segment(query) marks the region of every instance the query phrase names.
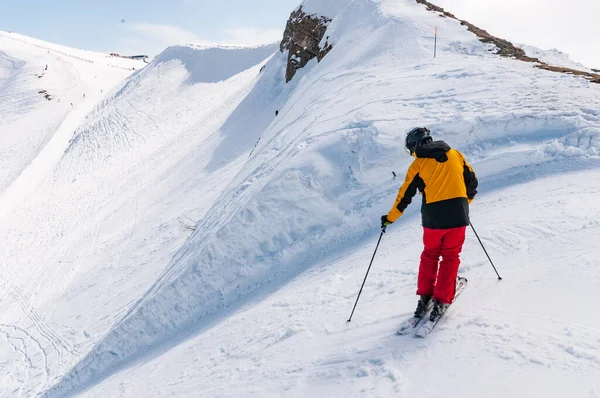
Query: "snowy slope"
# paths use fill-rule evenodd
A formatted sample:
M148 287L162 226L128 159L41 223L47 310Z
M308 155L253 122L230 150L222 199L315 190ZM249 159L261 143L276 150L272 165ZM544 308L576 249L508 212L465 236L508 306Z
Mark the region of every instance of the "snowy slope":
M90 396L402 396L438 396L441 391L463 396L518 395L529 379L544 380L533 392L562 397L561 381L576 395L594 395L594 376L598 370L598 323L587 315L597 307L596 255L598 151L600 128L600 87L580 78L540 70L527 63L499 58L455 21L443 19L408 0L347 0L328 3L306 0L303 9L334 18L326 34L335 47L320 64L313 61L286 86L284 78L286 54L275 53L260 73L263 62L247 70L265 49L234 54L245 59L232 70L207 69L203 59L217 64L232 54L189 47L170 48L101 103L78 128L65 155L41 185L0 222L3 284L1 395ZM352 324L345 324L378 235L378 218L390 208L401 179L392 179L392 170L401 175L410 162L401 147L406 130L423 124L466 154L482 181L481 195L473 205L473 220L506 280L498 284L472 235L465 246L463 272L473 282L438 332L423 342L391 336L395 327L413 308L420 231L417 204L386 235ZM433 59L431 33L436 25L446 32ZM423 385L430 371L435 382ZM179 223L188 221L193 233Z
M228 312L224 321L207 327L203 332L151 361L132 366L86 392L83 396L206 397L493 397L593 397L599 394L597 383L600 321L593 315L600 302L598 260L600 245L591 238L599 233L600 206L596 206L600 183L599 162L583 164L558 161L543 166L524 167L520 179L506 180L493 188L489 180L484 186L484 193L473 207L473 222L505 280L499 282L473 234L469 232L463 255L462 274L467 275L471 283L444 320L427 340L396 336L393 331L415 308L416 263L421 250L420 227L416 214L389 229L383 239L352 324L345 324L375 246L376 236L352 250L323 261L272 295L258 298L239 309ZM532 176L532 167L540 174ZM577 171L581 167L595 170Z
M493 192L538 175L560 173L563 168L596 168L600 122L599 87L582 79L535 69L529 64L497 57L455 21L442 19L413 2L355 0L337 3L329 16L334 18L327 33L335 48L320 64L312 63L294 79L292 86L280 91L285 54L276 54L268 64L260 81L248 95L258 111L275 98L283 104L278 117L262 134L254 152L197 224L195 232L175 254L155 284L72 370L49 391L49 397L92 385L91 395L153 395L235 396L246 390L258 396L279 395L286 386L277 383L285 372L290 373L290 395L307 396L293 384L311 375L308 364L294 362L295 352L285 352L272 365L269 341L261 342L261 334L280 342L303 332L297 349L318 360L321 345L331 347L328 356L347 355L343 342L363 337L367 330L345 331L340 307L350 306L363 268L343 257L336 263L331 256L358 256L363 266L377 234L378 216L389 209L400 181L391 179L391 170L401 174L409 163L401 147L406 129L424 123L470 158L487 189L485 215L510 211L510 204L495 198ZM389 267L382 270L371 299L386 304L396 291L399 298L412 296L419 246L417 219L405 217L409 234L397 238L398 251L388 247ZM321 277L313 276L307 282L310 293L293 284L262 300L304 271L315 272L316 264L353 273L330 293ZM385 381L397 377L377 360L369 361L373 347L357 346L374 368L356 369L356 374L374 374L374 395L386 396ZM541 234L534 230L533 237L520 230L510 233L517 242L507 241L508 247L493 245L493 254L533 245ZM315 376L318 382L308 395L342 395L350 392L335 387L341 379L327 383L327 368ZM415 298L401 309L389 302L386 310L362 309L374 323L409 312ZM502 225L502 231L517 228L526 214L534 224L549 214L541 207L537 217L524 208L515 210L515 222ZM484 262L473 244L466 251L466 268L477 279ZM442 24L447 36L439 44L439 57L432 59L433 28ZM393 330L393 321L370 327L381 336ZM547 235L560 231L563 219L553 220ZM505 265L509 281L523 267ZM545 265L541 260L526 278L533 279ZM246 130L255 131L252 119L235 137L243 137ZM539 183L532 198L541 197L545 184ZM536 260L523 254L519 265ZM508 294L515 294L518 286L508 283ZM304 2L307 11L321 3ZM596 344L593 339L580 340L592 348ZM581 239L577 234L567 237L567 243ZM562 185L561 179L548 181L551 186ZM386 272L397 277L388 285ZM366 252L354 250L369 242ZM246 373L247 360L256 363ZM324 328L317 327L326 319L330 324ZM323 341L328 334L338 335L331 340ZM315 319L309 318L318 311L325 311ZM339 276L328 282L340 284ZM232 380L240 383L230 391ZM340 379L354 375L352 369ZM484 227L484 237L493 233ZM476 365L467 362L465 371ZM583 188L577 184L570 193Z
M173 48L113 90L95 107L79 107L74 110L82 118L68 131L57 129L49 143L61 138L49 157L56 156L56 166L43 159L47 145L1 198L3 217L0 223L0 256L3 260L1 307L3 342L0 346L3 369L0 396L15 394L27 396L40 392L77 362L150 286L176 249L185 241L196 219L200 218L219 192L219 186L228 182L227 176L241 166L234 158L247 154L256 141L251 135L237 141L216 157L222 135L241 128L239 119L271 122L275 111L255 112L253 108L231 113L260 77L258 60L264 60L275 51L275 45L251 49L222 49L221 57L246 58L246 62L238 62L239 71L233 70L227 80L219 83L201 83L204 79L198 72L197 58L210 59L215 70L223 62L219 55L202 56L207 50L195 49L197 57L190 56L188 48ZM22 178L31 169L46 172ZM214 173L202 172L209 165ZM40 183L31 185L32 176ZM249 149L236 154L239 147Z
M61 141L62 149L56 148L53 152L63 152L73 131L81 122L86 114L103 98L106 92L132 73L132 68L143 67L143 62L121 59L115 60L103 54L71 49L44 42L17 34L0 31L0 195L32 161L56 132L63 137ZM45 99L45 92L52 100Z
M0 396L15 396L24 392L23 388L28 382L39 385L53 375L55 364L60 364L70 355L77 352L72 340L64 337L63 331L54 328L47 312L39 309L37 299L43 299L47 288L66 285L73 274L62 272L61 266L54 270L57 249L64 240L64 233L52 223L53 211L60 213L61 207L56 205L42 210L27 206L36 197L41 198L45 195L37 188L46 179L46 186L52 186L52 171L66 150L74 132L93 108L120 82L144 63L138 61L109 59L108 55L67 48L20 35L0 31L0 232L0 251L1 255L0 269L1 334L0 355L2 359L0 382ZM72 213L74 208L65 206L64 216ZM47 308L52 308L54 303L46 301Z

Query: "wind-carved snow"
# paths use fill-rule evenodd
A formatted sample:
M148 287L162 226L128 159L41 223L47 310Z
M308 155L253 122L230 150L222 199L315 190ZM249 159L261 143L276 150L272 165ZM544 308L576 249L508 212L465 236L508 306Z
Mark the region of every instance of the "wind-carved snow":
M530 165L543 165L544 174L560 173L562 159L581 161L581 167L594 167L600 130L598 89L585 80L536 69L521 62L498 58L455 21L441 19L413 2L373 2L364 0L351 2L333 19L327 34L337 37L335 49L319 64L312 62L287 87L281 82L286 54L276 54L268 63L258 83L232 114L236 127L221 137L230 143L221 147L226 158L240 159L241 151L231 150L238 140L245 141L238 149L250 150L245 137L247 131L257 141L253 152L195 226L193 234L172 257L167 268L150 289L72 370L48 391L48 396L59 396L68 391L100 382L113 372L135 363L138 354L148 355L157 346L160 354L180 337L203 333L218 313L242 303L244 298L262 289L274 289L318 262L372 239L379 215L392 203L399 181L391 178L391 170L401 174L411 160L402 154L403 133L416 125L428 125L436 135L462 150L472 162L485 185L505 187L522 181ZM438 43L438 58L432 59L433 39L428 33L442 23L446 34ZM271 122L264 118L244 120L253 113L269 113L278 108L280 114ZM144 84L142 73L127 84ZM160 73L159 64L145 73ZM407 216L417 213L414 205Z
M186 68L190 74L187 80L188 84L203 83L214 83L223 81L258 64L266 59L278 50L278 44L273 44L252 48L220 47L208 48L189 46L173 46L168 48L159 55L155 62L167 62L173 59L179 60Z

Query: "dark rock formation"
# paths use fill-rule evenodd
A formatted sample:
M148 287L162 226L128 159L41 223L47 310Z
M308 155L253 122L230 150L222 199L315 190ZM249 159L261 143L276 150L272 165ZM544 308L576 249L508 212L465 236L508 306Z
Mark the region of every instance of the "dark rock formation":
M424 0L416 0L417 3L422 4L426 6L428 11L435 11L442 14L443 16L458 20L454 15L444 10L444 9L429 2Z
M443 16L457 20L471 32L475 34L481 42L494 44L498 50L496 54L505 57L514 58L526 62L536 63L536 67L546 70L576 75L585 77L593 83L600 83L600 74L596 74L569 68L552 66L536 58L527 56L524 50L515 46L509 41L493 36L486 31L466 21L459 19L452 14L426 0L415 0L417 3L425 5L429 11L439 12ZM599 72L595 70L593 72Z
M289 50L287 67L286 72L286 82L289 82L293 77L298 69L304 68L311 59L316 58L320 62L333 47L327 41L322 49L319 45L323 38L331 19L313 14L306 14L300 7L290 15L285 29L283 39L280 45L280 51Z

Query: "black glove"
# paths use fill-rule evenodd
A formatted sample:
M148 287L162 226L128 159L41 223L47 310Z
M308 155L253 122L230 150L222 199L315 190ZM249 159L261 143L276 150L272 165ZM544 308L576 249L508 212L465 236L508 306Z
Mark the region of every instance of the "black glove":
M387 215L383 215L381 218L381 228L383 229L389 225L392 224L392 221L389 221L388 217L387 219Z

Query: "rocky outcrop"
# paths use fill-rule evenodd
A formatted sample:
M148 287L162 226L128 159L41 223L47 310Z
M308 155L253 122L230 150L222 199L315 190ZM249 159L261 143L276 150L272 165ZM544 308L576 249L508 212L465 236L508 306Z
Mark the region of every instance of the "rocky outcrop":
M286 82L289 82L293 77L298 69L305 67L308 62L314 58L320 62L333 47L327 42L328 36L323 47L320 44L324 36L331 19L326 17L305 13L301 6L293 12L288 20L282 41L280 45L280 51L283 52L289 49L286 73Z
M452 14L426 0L415 0L417 3L425 5L428 10L440 13L440 16L451 18L457 20L471 32L475 34L481 42L494 44L498 50L496 52L499 56L514 58L526 62L536 63L536 67L546 70L586 77L589 80L594 83L600 83L600 74L597 74L564 67L551 66L537 58L527 56L525 51L506 40L493 36L486 31L466 21L459 19ZM593 72L599 72L595 70Z

